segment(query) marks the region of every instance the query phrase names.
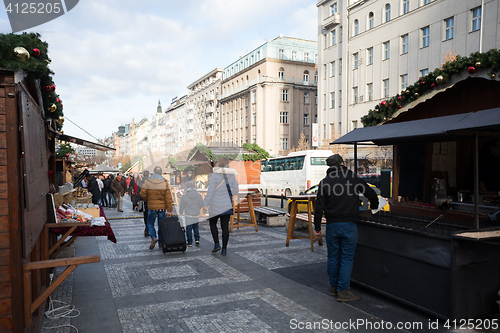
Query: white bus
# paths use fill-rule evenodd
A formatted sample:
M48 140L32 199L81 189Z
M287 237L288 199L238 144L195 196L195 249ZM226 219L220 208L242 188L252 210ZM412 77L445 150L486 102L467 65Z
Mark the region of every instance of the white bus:
M297 195L314 185L319 183L326 175L327 167L326 162L326 158L334 154L329 150L308 150L289 153L286 157L271 158L261 161L261 190L264 195L267 189L267 195L281 195L281 190L286 197L292 195Z

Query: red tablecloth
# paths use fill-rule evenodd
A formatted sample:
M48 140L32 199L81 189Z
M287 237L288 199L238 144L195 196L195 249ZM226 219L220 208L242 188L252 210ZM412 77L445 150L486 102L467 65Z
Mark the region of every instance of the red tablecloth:
M111 242L116 243L116 238L110 225L105 215L104 211L102 207L100 207L100 216L106 218L105 226L85 226L77 227L71 234L71 236L107 236L108 240L113 241ZM68 227L59 227L57 228L51 228L50 231L57 234L64 234L68 229Z

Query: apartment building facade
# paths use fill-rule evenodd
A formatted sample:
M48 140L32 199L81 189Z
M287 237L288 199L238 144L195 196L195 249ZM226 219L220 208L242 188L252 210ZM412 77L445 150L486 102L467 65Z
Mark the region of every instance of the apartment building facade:
M457 55L466 56L479 51L485 52L500 46L499 23L499 0L477 0L322 0L317 3L319 30L318 47L319 57L318 112L319 134L320 138L330 140L362 126L360 119L372 108L383 100L399 93L425 75Z
M199 142L209 146L213 145L220 140L220 118L219 105L218 101L220 94L222 75L223 68L216 68L206 74L188 86L189 92L186 99L186 105L188 122L187 123L188 138L187 145L192 146Z
M221 142L225 145L241 146L245 143L256 143L273 155L286 155L293 147L297 147L301 132L305 134L306 138L310 143L311 126L316 117L317 95L317 42L280 36L267 42L235 61L224 69L221 85L222 94L219 100L221 119Z

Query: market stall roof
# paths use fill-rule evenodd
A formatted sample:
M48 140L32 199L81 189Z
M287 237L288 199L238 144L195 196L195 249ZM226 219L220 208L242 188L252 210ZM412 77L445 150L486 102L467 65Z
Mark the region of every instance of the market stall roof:
M99 144L90 142L79 138L74 137L58 132L54 132L55 135L59 140L68 142L84 146L90 148L102 151L117 150L114 148Z
M384 145L411 142L446 141L461 139L470 136L470 132L480 130L484 132L492 131L500 135L498 128L500 125L500 107L491 109L474 112L425 119L394 123L356 129L350 132L330 144L336 144L373 143L377 145Z
M111 173L120 172L120 169L106 165L102 164L97 166L92 170L89 170L89 173L93 174L100 173Z

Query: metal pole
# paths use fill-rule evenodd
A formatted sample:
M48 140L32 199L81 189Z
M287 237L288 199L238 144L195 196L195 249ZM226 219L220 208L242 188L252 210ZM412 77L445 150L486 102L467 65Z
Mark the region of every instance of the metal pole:
M281 208L284 208L284 197L283 188L281 191Z
M479 175L478 150L479 145L478 142L478 136L476 132L474 135L474 158L473 162L474 182L474 222L476 230L479 229L479 201Z
M354 145L354 172L357 176L357 166L358 162L357 157L357 142L355 142Z
M268 190L266 187L265 194L265 205L267 208L268 204Z

